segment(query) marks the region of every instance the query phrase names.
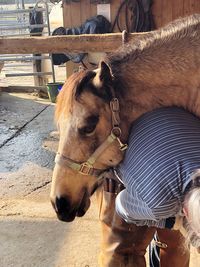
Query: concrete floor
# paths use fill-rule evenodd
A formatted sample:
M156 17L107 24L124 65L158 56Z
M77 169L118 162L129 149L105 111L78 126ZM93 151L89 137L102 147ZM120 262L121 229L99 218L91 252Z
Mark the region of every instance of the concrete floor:
M0 267L9 267L13 266L18 267L65 267L63 266L76 267L97 266L97 256L99 248L99 228L97 212L95 205L95 200L92 207L85 217L74 222L67 224L58 221L50 204L49 199L50 184L55 153L57 146L57 141L50 135L55 128L53 121L53 117L54 105L35 98L30 95L18 94L10 94L2 93L0 97L0 127L1 131L0 140Z
M99 250L99 245L100 235L97 211L94 198L89 212L83 218L77 219L72 223L67 224L58 221L55 216L49 201L49 196L50 184L54 158L57 147L57 141L52 133L55 129L53 119L54 105L26 94L10 94L2 93L0 96L0 127L1 131L0 140L0 267L67 267L97 267L97 257ZM191 262L190 267L196 267L200 266L200 256L195 252L191 252Z

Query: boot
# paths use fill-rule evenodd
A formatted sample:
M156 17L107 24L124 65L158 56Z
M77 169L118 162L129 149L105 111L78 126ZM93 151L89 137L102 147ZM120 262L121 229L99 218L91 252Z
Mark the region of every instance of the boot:
M180 231L175 230L163 229L157 229L158 237L160 242L165 244L168 246L165 248L161 248L160 251L160 266L163 267L173 267L171 266L178 267L189 267L190 253L188 249L184 246L184 238L180 232Z
M99 261L101 267L145 267L146 265L145 257L146 249L151 241L155 232L155 228L150 228L146 226L142 227L138 227L133 224L127 224L124 220L119 217L115 211L115 200L117 193L122 189L118 187L116 191L116 184L115 184L109 192L105 191L103 187L98 190L97 195L98 202L99 206L99 216L101 223L102 236L101 245L101 251ZM117 183L114 181L111 183Z

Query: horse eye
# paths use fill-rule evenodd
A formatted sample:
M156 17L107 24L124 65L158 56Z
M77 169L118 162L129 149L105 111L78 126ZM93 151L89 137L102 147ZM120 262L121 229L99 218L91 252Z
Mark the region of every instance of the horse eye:
M82 135L89 135L93 133L99 120L99 117L98 116L94 117L96 116L92 116L87 119L88 125L84 127L79 129L79 133Z
M96 125L97 124L93 125L86 126L78 130L80 135L89 135L93 133L96 127Z
M81 129L82 133L86 134L90 134L95 130L96 126L97 125L89 125L91 126L87 126Z

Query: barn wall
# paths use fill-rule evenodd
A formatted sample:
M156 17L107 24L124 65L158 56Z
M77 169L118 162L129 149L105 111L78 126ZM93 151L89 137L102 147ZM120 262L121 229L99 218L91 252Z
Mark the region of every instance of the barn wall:
M97 6L96 4L92 4L91 5L90 0L82 0L79 2L71 2L67 4L66 2L64 5L64 12L63 10L64 18L64 25L67 27L74 27L79 26L87 19L93 16L97 16ZM121 2L124 2L121 0L112 0L111 7L111 22L115 21L114 20ZM124 22L124 17L120 18L120 21Z
M154 0L154 3L152 9L156 26L158 28L164 25L177 18L186 16L192 14L196 13L200 13L200 1L198 0Z
M179 17L187 16L187 15L195 13L200 13L200 0L154 0L152 8L153 13L156 26L158 28ZM79 2L72 2L68 4L64 4L63 12L64 16L64 27L72 27L79 26L87 19L97 14L97 4L91 4L89 0L82 0ZM111 0L111 22L113 23L115 17L118 9L122 0ZM122 14L120 20L122 27L125 25L125 18Z
M179 17L187 16L187 15L195 13L200 13L200 0L153 0L152 12L153 14L156 28L162 27L169 22ZM63 7L63 16L64 26L69 28L79 26L87 19L93 16L97 15L97 4L91 4L89 0L80 0L80 2L75 2L65 3ZM119 7L123 0L111 0L111 23L113 24L115 18ZM77 68L77 64L71 62L71 61L66 63L67 71L67 77L71 75ZM90 62L97 63L102 56L102 54L96 53L92 53L94 54L89 53ZM121 29L126 29L125 24L125 12L122 13L119 18ZM117 27L113 31L118 32L119 31Z

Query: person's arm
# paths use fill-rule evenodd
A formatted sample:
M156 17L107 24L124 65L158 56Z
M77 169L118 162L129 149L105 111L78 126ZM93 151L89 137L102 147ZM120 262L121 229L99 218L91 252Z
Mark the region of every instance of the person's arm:
M141 226L146 225L150 227L152 226L161 228L165 228L166 224L166 219L162 219L158 220L155 216L152 211L144 201L140 198L138 193L136 192L129 194L125 188L124 190L119 193L116 199L116 211L120 217L121 217L128 223L133 223L139 226Z

